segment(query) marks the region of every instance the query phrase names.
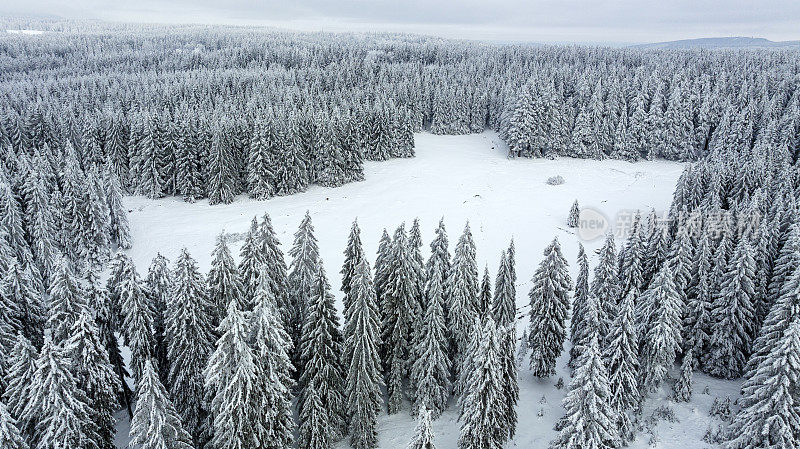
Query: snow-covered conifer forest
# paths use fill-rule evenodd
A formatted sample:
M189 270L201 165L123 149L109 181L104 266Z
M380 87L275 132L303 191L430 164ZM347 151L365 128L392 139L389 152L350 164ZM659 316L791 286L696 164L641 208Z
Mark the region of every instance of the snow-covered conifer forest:
M800 58L798 50L660 50L575 46L498 45L404 34L303 33L244 27L139 25L48 19L0 19L0 30L33 29L42 33L0 33L0 449L310 449L343 448L485 449L549 447L555 449L669 448L788 449L800 447ZM629 210L629 227L588 242L579 238L583 205L608 215Z

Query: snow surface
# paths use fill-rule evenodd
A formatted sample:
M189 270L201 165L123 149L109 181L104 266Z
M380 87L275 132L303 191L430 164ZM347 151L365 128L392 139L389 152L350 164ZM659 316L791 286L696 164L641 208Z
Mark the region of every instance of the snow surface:
M40 35L44 33L45 32L41 30L23 29L9 29L8 28L7 33L13 34L34 35Z
M513 237L516 245L518 284L518 333L528 324L527 311L529 282L547 244L558 235L575 280L578 237L565 224L571 204L576 198L582 207L590 207L613 219L619 211L640 209L645 213L651 208L661 211L668 207L683 164L663 161L626 162L571 159L507 159L505 146L494 132L463 136L438 136L425 133L416 135L416 158L365 163L366 180L333 189L315 186L301 194L258 202L242 196L230 205L209 206L207 202L185 203L179 198L151 200L141 197L126 197L134 246L129 252L143 276L152 258L159 252L173 261L184 246L207 272L216 236L224 230L228 234L246 233L253 216L269 213L285 254L291 246L294 232L306 211L310 211L323 262L338 300L341 300L339 269L352 220L357 217L364 247L372 262L383 227L391 233L403 221L409 229L415 216L420 218L425 258L440 217L445 216L451 252L468 219L475 239L480 276L487 265L493 281L501 252ZM721 423L707 414L714 397L737 399L738 384L695 375L693 402L684 405L662 400L670 393L666 389L645 405L645 419L662 403L674 408L678 423L660 422L656 430L659 442L654 447L690 449L712 447L701 440L709 426ZM560 376L569 384L566 354L558 361L559 373L548 380L535 379L524 364L520 372L519 424L516 437L506 447L545 448L554 437L553 424L564 414L560 403L567 389L557 390L554 386ZM382 415L379 420L379 448L404 448L413 433L415 422L406 411L392 416ZM448 411L433 424L438 449L455 449L460 429L453 400ZM584 243L593 268L602 239ZM631 448L647 448L651 438L648 432L641 432ZM562 185L547 185L548 177L562 175L566 182ZM127 433L128 423L123 418L118 429ZM242 240L230 244L236 256ZM116 442L122 446L126 440L124 433ZM336 447L350 447L345 440ZM710 394L701 393L707 385Z

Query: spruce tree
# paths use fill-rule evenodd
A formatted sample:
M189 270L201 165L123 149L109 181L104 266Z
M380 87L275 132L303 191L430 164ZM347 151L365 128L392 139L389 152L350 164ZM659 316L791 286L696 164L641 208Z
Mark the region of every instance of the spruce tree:
M616 305L619 298L619 280L616 250L613 234L609 233L606 238L605 242L599 253L599 260L594 270L594 277L591 286L591 292L600 303L599 330L601 337L600 341L601 347L605 347L609 333L609 329L616 315Z
M516 299L513 295L511 264L506 251L502 251L500 263L496 277L494 295L491 306L491 314L494 320L501 326L507 326L515 321L516 313Z
M123 190L118 177L107 164L105 174L105 191L106 195L105 199L109 214L109 235L112 242L122 249L129 249L131 246L131 238L128 217L126 212L122 203Z
M730 440L727 447L731 449L753 449L766 447L780 449L787 449L797 447L799 438L797 429L800 428L800 412L797 405L797 393L800 382L800 322L796 318L788 327L779 341L771 350L768 356L759 364L753 377L754 381L743 389L743 397L740 402L741 408L731 425Z
M122 312L122 329L125 343L131 350L131 361L130 366L134 381L138 383L143 365L146 361L155 357L156 333L155 329L156 311L150 302L140 282L135 268L131 261L122 273L118 289Z
M345 324L348 320L347 311L349 310L353 300L350 294L351 290L352 280L361 262L365 257L361 241L361 232L356 219L352 224L346 247L344 253L345 259L340 273L342 277L341 291L344 293L343 308L345 311Z
M715 297L711 315L712 331L704 365L707 372L713 376L730 379L741 376L750 353L752 329L755 313L752 302L754 291L754 262L751 248L746 238L742 238L739 243L726 271L718 295Z
M376 291L376 295L379 305L382 311L383 294L387 286L389 263L391 257L392 245L391 238L385 228L380 239L375 264L374 283Z
M572 307L572 315L570 325L570 340L572 345L570 349L570 358L568 363L568 367L573 369L577 367L577 362L579 358L581 348L587 327L584 321L586 304L590 297L588 280L589 274L588 259L585 253L583 245L579 243L578 258L579 271L576 279L575 290Z
M292 365L289 355L292 351L292 341L284 329L283 322L274 295L266 282L266 273L259 276L262 280L256 293L255 306L250 323L251 333L251 342L256 363L262 375L258 376L259 389L263 394L262 403L269 405L256 411L260 414L254 418L255 422L267 426L267 434L270 435L265 447L269 449L279 449L291 446L294 438L294 412L292 408L292 394L293 380L291 375Z
M608 344L603 355L609 374L610 403L617 413L619 434L622 439L629 441L633 439L633 425L630 420L629 413L633 412L640 402L639 380L638 336L635 329L634 312L635 292L631 291L622 301L617 309L617 313L609 330Z
M381 373L379 349L380 345L380 329L379 312L368 261L362 256L351 277L348 290L351 298L347 321L345 325L344 358L349 362L345 365L346 371L345 385L346 399L346 415L349 419L350 444L356 449L373 449L377 444L377 417L381 409L383 401L382 389L383 383Z
M3 309L0 316L5 315L3 322L9 325L12 339L16 333L21 332L37 346L42 344L46 319L45 312L45 307L42 303L42 297L33 284L29 271L24 271L12 256L6 272L5 277L0 279L0 299ZM9 348L13 345L11 341Z
M443 299L441 277L441 268L437 263L434 267L432 275L427 281L425 289L426 306L421 323L421 327L416 330L420 334L411 352L412 356L410 380L413 387L413 413L418 413L423 409L427 409L434 419L438 417L446 407L450 388L450 370L448 354L448 342L446 332L442 305Z
M478 316L486 316L491 313L492 297L491 282L489 274L488 266L486 266L484 272L480 285L480 289L477 304L477 310Z
M55 342L61 343L66 341L70 334L72 327L77 320L82 309L87 307L83 294L68 263L63 260L59 262L56 274L52 280L49 291L49 315L47 319L47 326L50 330L51 339Z
M710 320L710 314L712 305L711 276L711 263L712 251L710 237L704 232L699 241L692 271L694 279L687 294L686 313L683 326L684 342L684 350L693 349L696 357L704 353L709 342Z
M300 350L303 370L300 379L301 391L299 395L300 425L300 447L314 447L305 445L319 438L332 442L342 436L345 428L343 379L341 362L342 352L342 336L339 329L339 322L333 303L334 299L323 268L320 266L312 289L307 316L304 323ZM319 407L323 413L319 413Z
M108 356L96 325L88 310L84 310L73 326L71 337L66 343L65 350L72 363L72 371L74 375L77 388L81 390L87 401L87 411L90 419L96 427L97 434L94 443L98 449L114 449L115 422L114 413L118 408L117 393L120 388L118 379L109 361Z
M418 313L419 303L413 276L414 267L404 225L400 225L394 234L390 256L386 268L387 277L384 291L381 299L382 317L382 337L384 358L383 362L386 381L388 401L389 414L398 413L404 394L403 381L408 375L411 365L411 349L414 337L414 325Z
M501 347L500 336L493 319L488 318L480 334L480 342L474 358L470 364L470 370L462 401L461 428L458 444L459 449L500 449L508 438L508 431L501 426L506 422L502 414L505 410L501 362Z
M430 256L426 263L426 280L430 275L433 267L437 262L441 268L443 279L443 285L446 285L450 275L451 267L451 257L448 246L449 246L446 229L442 218L439 222L437 229L435 231L435 238L430 244ZM449 300L447 288L445 286L444 293L443 312L449 324Z
M277 310L284 321L284 327L287 326L290 307L289 298L289 285L286 262L269 215L265 213L259 226L261 231L260 235L261 239L262 252L266 261L268 285L271 290L277 305Z
M154 353L154 361L157 365L162 382L168 380L169 366L167 355L167 346L165 336L165 316L166 306L172 285L171 274L168 266L169 262L160 252L152 261L144 282L144 289L149 305L153 311Z
M257 419L262 407L270 406L263 402L263 392L259 391L260 377L267 375L259 370L249 343L248 327L246 320L235 299L229 303L225 316L216 331L220 336L217 341L216 348L209 358L208 365L205 370L205 386L211 397L209 410L212 421L213 436L210 444L216 449L245 449L265 447L269 437L267 424Z
M216 245L212 253L211 267L207 277L209 299L212 309L212 326L216 329L225 317L226 310L232 302L236 302L240 311L245 310L246 304L244 300L243 288L239 276L239 272L227 243L224 233L220 233L217 239Z
M568 317L570 305L569 293L572 288L567 262L561 253L560 245L557 238L544 250L544 259L536 271L532 280L533 285L529 293L531 308L530 315L529 346L532 352L530 365L535 377L547 377L555 373L556 360L563 350L563 344L566 337L566 321Z
M294 356L295 363L298 368L297 375L302 376L301 362L302 358L301 351L301 343L302 335L306 321L307 310L315 299L313 295L321 264L317 240L314 234L314 228L308 210L294 236L294 243L288 254L292 259L289 268L288 278L290 293L290 325L287 330L293 338L295 348L298 352Z
M18 335L15 345L8 358L6 372L7 383L5 391L2 396L2 401L6 403L10 413L16 420L19 429L26 441L33 441L36 435L35 426L38 421L38 416L25 416L25 408L28 403L33 401L31 386L37 369L38 354L35 347L22 335Z
M7 449L27 449L30 448L17 427L17 421L13 418L5 404L0 401L0 447Z
M260 241L261 239L257 218L253 217L248 233L240 250L240 262L238 268L239 276L242 286L242 296L241 301L244 306L242 310L248 310L252 308L252 301L259 284L258 277L262 268L267 262L267 258ZM219 254L215 255L219 257L224 257Z
M417 318L421 320L423 311L425 307L424 295L426 280L426 266L421 251L423 245L420 228L419 221L416 217L409 232L409 241L411 257L414 269L413 271L420 311Z
M560 433L550 446L554 449L585 448L611 449L619 446L620 441L619 432L617 428L618 414L612 405L608 375L599 350L598 336L593 334L582 353L581 359L570 382L567 395L563 402L566 411L565 415L557 425L556 430Z
M409 443L406 449L436 449L433 443L434 436L431 427L431 411L426 408L422 408L419 413L418 416L417 424L414 431L414 435L412 439Z
M646 391L654 391L667 379L669 370L673 367L678 352L680 348L682 305L680 295L677 291L673 279L672 271L669 264L665 264L657 274L648 290L642 294L640 300L648 305L648 323L642 336L642 385Z
M228 130L226 126L218 126L214 131L211 149L209 154L208 169L209 174L208 191L209 204L217 204L221 203L225 204L232 203L237 192L236 186L238 182L237 171L235 167L234 153L227 135Z
M579 205L577 200L575 200L572 205L567 219L567 226L571 228L577 228L579 225L580 214L580 210Z
M192 437L196 446L203 444L207 438L206 429L207 408L204 384L204 370L214 346L213 328L211 327L212 311L205 288L205 281L196 264L185 248L176 261L173 271L174 286L167 304L165 322L168 358L170 362L169 382L171 397L183 424Z
M457 375L457 379L464 378L460 373L465 373L464 362L466 350L469 342L473 324L478 316L478 300L479 288L475 246L469 224L467 223L455 249L449 278L447 282L447 296L449 303L448 327L451 341L453 368ZM464 389L464 385L458 380L455 386L455 394L460 396Z
M684 357L681 366L681 374L674 386L674 392L673 396L676 401L681 402L687 402L691 399L692 393L692 386L694 366L694 348L690 348L684 353Z
M25 406L21 419L26 422L34 422L35 430L32 445L38 449L54 449L78 447L89 449L99 449L96 423L92 419L86 397L78 386L75 378L70 369L71 360L65 349L59 345L55 345L50 341L46 341L36 362L37 367L30 385L30 400Z
M137 387L137 398L135 412L131 422L129 448L134 449L160 449L164 448L177 449L193 449L190 435L184 428L180 418L160 381L151 361L147 360L143 365L142 374Z

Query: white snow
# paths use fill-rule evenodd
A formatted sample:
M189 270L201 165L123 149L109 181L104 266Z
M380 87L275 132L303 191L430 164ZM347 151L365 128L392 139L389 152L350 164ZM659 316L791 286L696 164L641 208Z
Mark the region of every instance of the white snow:
M514 236L517 253L517 304L523 314L527 309L529 282L545 246L557 235L570 263L574 280L578 238L564 223L573 201L577 199L582 207L591 207L612 218L620 211L636 209L667 209L683 164L661 161L629 162L567 159L506 159L506 148L494 132L463 136L437 136L425 133L416 135L416 158L365 163L366 181L333 189L314 186L302 194L262 201L239 197L233 204L211 206L205 201L189 204L176 197L153 201L140 197L126 197L134 246L129 252L143 276L152 258L159 252L173 261L184 246L207 272L216 235L224 230L229 233L245 233L253 216L269 212L285 253L292 246L292 236L306 211L310 210L324 264L338 299L344 248L352 220L357 217L366 251L373 259L383 227L391 232L404 221L408 228L415 217L420 219L426 259L428 247L440 217L445 216L451 252L468 219L477 245L479 270L488 265L493 280L501 252ZM546 380L535 380L525 366L520 373L519 425L516 438L507 447L533 448L546 446L555 435L553 424L562 414L561 400L566 391L553 388L560 375L568 385L565 357L561 357L558 375ZM738 385L695 375L695 398L692 403L673 405L680 423L661 423L658 427L659 447L692 449L709 447L701 439L712 419L707 414L714 396L736 395ZM379 448L405 447L416 423L406 412L391 416L382 415L379 422ZM459 428L454 402L447 412L433 424L438 449L455 449ZM585 243L592 267L603 239ZM647 448L649 436L641 434L631 448ZM548 177L562 175L566 183L555 186L546 184ZM528 323L526 315L517 321L520 332ZM661 402L649 401L645 417ZM712 395L700 394L708 384ZM231 248L237 255L241 241ZM338 447L350 447L345 440Z
M13 34L34 35L40 35L44 33L45 32L41 30L25 29L9 29L8 28L7 33Z

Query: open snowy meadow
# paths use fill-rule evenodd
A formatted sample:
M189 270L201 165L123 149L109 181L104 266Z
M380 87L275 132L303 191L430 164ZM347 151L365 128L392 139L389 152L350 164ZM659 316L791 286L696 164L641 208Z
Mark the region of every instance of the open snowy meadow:
M134 244L129 253L138 267L145 267L158 252L173 261L184 246L207 272L216 236L223 231L228 234L235 256L253 217L269 213L285 253L291 244L294 233L307 210L311 214L323 261L341 309L340 269L344 259L343 252L352 220L358 219L365 249L373 262L383 228L391 232L404 221L408 227L415 217L421 222L425 258L439 220L443 216L452 246L468 220L475 238L479 271L487 265L494 278L501 252L513 236L517 250L517 327L519 336L528 324L529 282L547 244L556 236L561 243L574 280L577 273L576 259L579 237L565 223L572 201L602 213L613 224L617 216L638 209L645 213L652 208L659 212L668 208L683 164L663 161L626 162L617 160L545 159L507 159L507 146L492 132L464 136L439 136L426 133L417 134L415 158L365 163L366 180L336 188L313 186L305 193L258 202L242 196L231 204L210 206L207 201L187 203L178 198L152 200L141 197L125 197ZM720 422L708 415L714 398L737 397L738 383L714 380L698 372L695 377L695 395L690 403L675 404L667 400L669 387L648 400L643 417L653 430L642 429L631 447L690 448L710 447L702 439L707 430ZM563 412L561 401L567 389L556 389L559 378L568 384L567 350L558 362L558 374L542 381L533 377L523 361L519 377L518 432L508 447L545 448L556 434L552 427ZM384 412L379 419L379 448L404 448L413 432L415 420L406 412L388 416ZM458 410L451 398L451 407L433 424L436 446L441 449L454 449L459 435ZM595 251L602 245L603 238L584 242L592 267L597 263ZM118 445L126 443L127 418L120 413ZM562 185L548 185L548 178L560 175L565 179ZM674 418L665 412L668 407L674 411ZM345 440L338 447L350 447Z

